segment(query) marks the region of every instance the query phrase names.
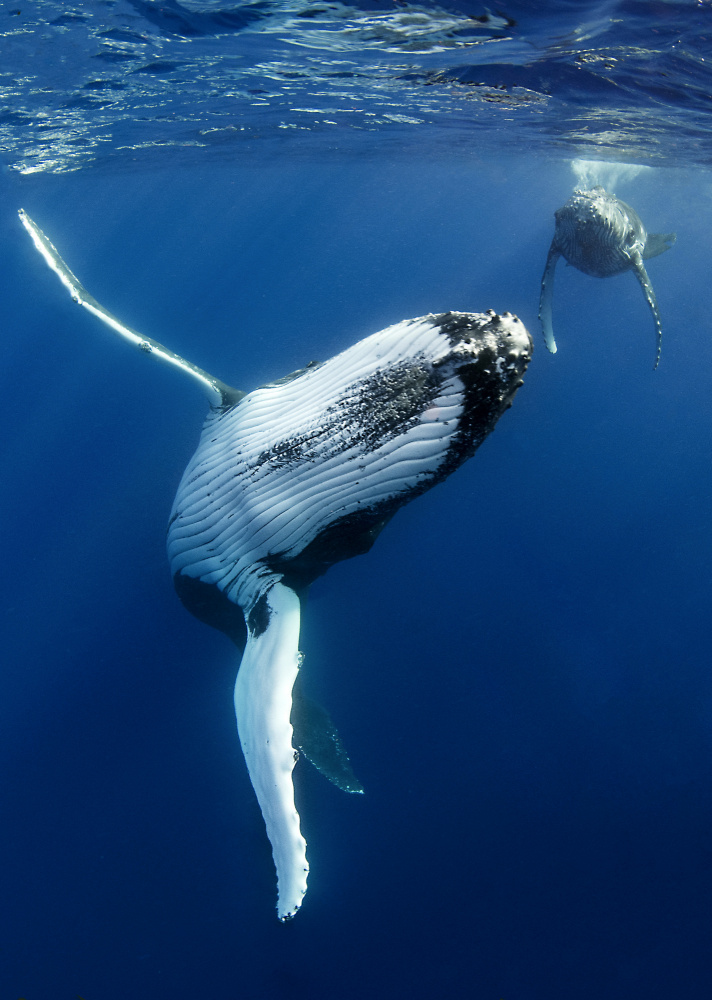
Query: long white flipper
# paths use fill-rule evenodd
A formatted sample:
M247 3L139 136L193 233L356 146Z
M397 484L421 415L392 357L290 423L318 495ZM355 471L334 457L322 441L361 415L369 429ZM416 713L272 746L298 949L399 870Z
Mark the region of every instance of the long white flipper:
M295 916L306 891L308 867L305 841L300 830L300 820L295 806L292 776L296 755L293 745L290 718L292 706L292 689L299 669L300 600L294 592L282 584L277 584L261 597L247 617L248 638L235 685L235 706L239 736L250 778L260 806L271 845L278 881L278 916L283 921Z
M554 336L552 317L552 305L555 273L556 265L561 254L552 246L549 251L541 284L539 315L547 349L552 353L557 353L557 347Z
M653 316L656 334L656 356L654 368L656 370L660 362L662 343L662 327L660 315L654 290L649 278L643 262L643 257L639 254L632 255L633 263L633 269L640 284ZM666 245L664 249L669 249Z
M197 380L208 396L212 405L219 406L236 401L244 395L165 347L151 338L144 336L119 320L99 303L83 286L68 267L53 244L24 210L18 212L21 223L30 235L35 246L48 265L58 276L70 293L74 301L86 309L121 336L144 352L178 368Z

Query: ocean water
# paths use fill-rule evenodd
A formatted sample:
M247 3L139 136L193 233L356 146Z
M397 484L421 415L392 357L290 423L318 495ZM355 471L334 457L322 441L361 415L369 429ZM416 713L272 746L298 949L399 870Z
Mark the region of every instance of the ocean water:
M35 2L0 10L0 154L2 515L0 762L0 1000L339 1000L442 997L481 1000L706 1000L712 987L712 686L709 645L712 610L712 339L709 317L712 187L709 112L710 3L516 3L490 12L474 4L286 3ZM118 317L236 387L249 389L337 352L392 322L446 309L514 311L534 336L534 356L513 405L471 462L397 514L367 555L338 564L312 586L302 628L305 683L336 721L366 794L346 796L300 760L294 778L311 867L308 894L295 920L278 923L272 855L235 732L232 690L239 659L227 638L188 615L173 592L164 538L173 497L208 407L187 378L136 352L73 303L18 224L20 206L38 222L88 289ZM557 210L577 185L600 182L635 208L649 232L678 233L674 248L648 263L665 330L658 370L652 318L633 274L599 280L559 263L553 309L559 353L546 352L537 318L540 284Z

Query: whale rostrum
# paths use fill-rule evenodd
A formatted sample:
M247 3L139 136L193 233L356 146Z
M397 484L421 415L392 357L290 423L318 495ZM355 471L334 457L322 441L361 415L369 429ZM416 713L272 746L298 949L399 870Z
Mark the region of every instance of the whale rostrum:
M577 188L565 204L555 212L555 230L542 277L539 316L547 348L552 354L557 351L552 322L552 305L555 268L560 257L587 275L605 277L632 270L639 281L653 316L656 334L656 358L654 368L659 366L662 342L662 326L655 294L643 261L657 256L670 248L676 240L676 234L648 234L635 210L599 185L587 190Z
M368 551L384 526L399 508L447 477L475 452L514 397L531 356L531 337L513 314L449 312L403 320L360 341L323 364L316 364L247 393L238 391L120 322L86 291L36 224L22 210L19 217L42 255L79 304L146 353L181 369L201 385L211 403L198 446L180 482L169 522L167 548L175 586L181 600L199 618L225 632L242 651L234 695L238 734L271 845L278 879L278 915L283 921L296 915L306 891L309 865L294 798L293 768L300 753L312 760L320 771L345 791L362 792L329 715L303 697L297 679L303 658L299 648L302 603L310 583L337 561Z

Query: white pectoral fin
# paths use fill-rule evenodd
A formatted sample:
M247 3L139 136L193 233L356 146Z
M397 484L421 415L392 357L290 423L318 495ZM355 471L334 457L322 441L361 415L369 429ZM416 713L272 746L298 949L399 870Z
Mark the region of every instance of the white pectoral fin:
M140 349L144 353L152 355L162 361L176 367L197 381L208 396L212 405L216 406L237 401L244 394L227 385L151 338L143 335L122 322L98 302L84 287L69 268L53 244L40 228L21 208L18 213L21 223L30 236L35 247L69 292L75 302L87 310L121 337Z
M640 255L633 262L633 269L639 281L654 318L656 334L656 357L654 369L657 369L660 361L662 342L662 326L655 293Z
M541 284L539 315L546 345L550 353L557 353L557 348L553 332L552 315L552 307L555 270L560 254L552 245L549 250Z
M248 638L235 685L235 703L238 731L250 778L258 800L272 847L278 882L278 916L282 921L293 917L301 905L307 886L308 863L306 857L306 843L300 831L300 820L295 806L292 776L296 755L293 745L290 717L292 706L292 690L299 668L300 600L292 590L278 582L262 597L247 615Z

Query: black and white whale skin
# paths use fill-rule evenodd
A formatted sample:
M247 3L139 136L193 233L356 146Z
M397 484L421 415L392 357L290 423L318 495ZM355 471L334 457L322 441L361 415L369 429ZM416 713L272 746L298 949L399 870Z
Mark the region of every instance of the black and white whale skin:
M668 250L675 241L675 234L647 234L638 214L628 205L598 185L590 190L576 189L564 206L555 212L556 226L542 279L539 315L547 348L552 354L557 352L552 323L552 305L555 267L560 256L583 273L596 277L606 277L633 270L640 283L654 318L657 339L655 369L659 364L662 340L662 327L655 294L643 262Z
M306 712L326 734L312 739L296 732L304 715L301 695L292 701L302 656L299 650L301 602L310 583L336 561L366 552L398 508L446 478L475 452L512 400L531 356L531 338L519 320L511 314L449 312L402 321L365 339L323 364L310 367L246 394L237 391L115 319L87 293L37 226L21 211L21 219L37 247L77 301L142 350L180 368L200 383L212 402L199 443L178 488L168 528L168 553L178 595L195 615L226 632L243 651L235 687L235 705L239 737L272 847L278 882L278 915L283 921L295 916L306 891L309 866L294 797L292 775L298 749L319 755L323 746L336 748L330 759L313 762L346 791L360 791L326 713Z

